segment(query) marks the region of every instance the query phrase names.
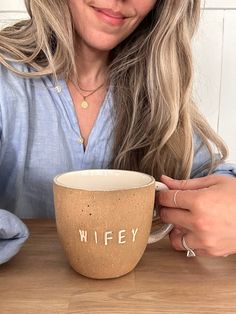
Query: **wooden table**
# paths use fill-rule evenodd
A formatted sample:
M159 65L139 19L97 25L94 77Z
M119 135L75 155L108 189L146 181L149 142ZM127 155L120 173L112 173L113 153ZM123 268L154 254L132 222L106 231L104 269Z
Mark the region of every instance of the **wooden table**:
M199 314L206 313L236 313L236 255L225 258L186 258L185 252L175 252L170 246L168 237L156 244L148 246L142 259L134 271L123 277L111 280L94 280L86 278L78 274L68 265L58 240L54 221L31 220L26 222L31 232L31 236L18 255L9 262L0 267L0 314L7 314L70 314L93 313L97 314L116 313L175 313L188 314L195 313Z

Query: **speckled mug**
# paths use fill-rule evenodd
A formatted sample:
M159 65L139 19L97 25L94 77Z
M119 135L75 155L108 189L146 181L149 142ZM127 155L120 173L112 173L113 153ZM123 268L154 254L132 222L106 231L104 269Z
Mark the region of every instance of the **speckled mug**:
M96 170L84 170L64 173L55 177L53 187L57 229L60 240L70 264L75 271L87 277L98 279L116 278L124 275L133 270L141 258L148 243L156 242L170 232L172 225L161 223L154 209L155 191L168 188L162 183L158 182L151 176L140 172L120 170L94 169ZM158 229L150 235L154 215L154 221L159 223Z

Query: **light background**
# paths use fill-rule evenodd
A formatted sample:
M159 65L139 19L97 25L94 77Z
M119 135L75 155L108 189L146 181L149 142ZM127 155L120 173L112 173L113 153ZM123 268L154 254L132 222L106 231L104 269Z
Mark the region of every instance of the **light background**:
M194 39L193 45L195 64L195 74L194 93L196 102L198 103L202 112L212 126L223 138L229 147L230 153L230 161L236 162L236 0L206 0L201 2L203 8L199 30ZM0 28L21 18L27 18L23 0L11 0L5 1L1 0L0 5Z

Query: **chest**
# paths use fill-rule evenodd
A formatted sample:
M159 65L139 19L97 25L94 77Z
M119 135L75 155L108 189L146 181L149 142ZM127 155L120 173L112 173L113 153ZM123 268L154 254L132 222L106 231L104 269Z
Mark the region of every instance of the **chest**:
M103 104L107 91L105 88L99 90L91 96L86 96L86 93L80 94L71 82L68 82L68 87L73 103L77 120L79 126L81 137L81 141L83 141L84 149L85 150L87 146L89 138L93 128L94 128ZM87 108L84 108L83 104L86 100Z
M99 106L95 107L85 115L84 112L76 114L68 89L64 81L61 81L61 88L59 92L50 87L45 88L45 84L40 84L41 82L37 80L37 85L30 84L28 93L24 93L21 98L16 96L2 111L2 121L4 121L4 128L2 128L2 137L0 155L0 168L2 176L4 176L14 184L18 181L24 180L24 183L32 187L34 182L41 184L40 182L52 182L52 178L57 174L67 171L94 168L107 168L111 157L113 123L110 108L111 95L107 96L103 107ZM91 137L85 151L79 140L81 133ZM80 125L85 127L81 132Z

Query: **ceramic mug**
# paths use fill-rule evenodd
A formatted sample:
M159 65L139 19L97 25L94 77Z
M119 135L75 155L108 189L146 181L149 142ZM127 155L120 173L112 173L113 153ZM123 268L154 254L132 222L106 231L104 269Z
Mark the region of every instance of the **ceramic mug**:
M153 220L155 192L164 189L169 189L162 183L156 182L153 176L138 172L122 170L94 169L69 172L56 176L53 184L57 231L68 260L75 271L87 277L98 279L115 278L126 274L133 270L141 258L148 243L153 243L163 238L172 229L172 225L162 223L156 214ZM159 224L158 229L150 235L153 221Z

